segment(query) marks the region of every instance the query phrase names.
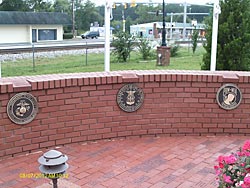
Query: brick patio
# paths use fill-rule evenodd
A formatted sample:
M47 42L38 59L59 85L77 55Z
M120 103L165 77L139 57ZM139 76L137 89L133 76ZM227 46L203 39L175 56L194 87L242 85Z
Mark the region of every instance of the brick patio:
M67 171L69 178L59 179L59 188L92 188L119 188L123 187L130 188L162 188L216 188L215 176L213 166L217 164L216 161L217 156L228 154L237 150L250 137L236 136L213 136L209 137L187 136L181 136L179 137L151 137L108 140L104 140L93 142L72 144L50 149L56 149L69 156L68 162L70 166ZM50 180L42 178L19 178L21 173L29 174L32 173L39 173L37 160L42 154L49 150L43 150L28 155L18 156L11 158L6 158L0 161L0 188L31 188L52 187Z

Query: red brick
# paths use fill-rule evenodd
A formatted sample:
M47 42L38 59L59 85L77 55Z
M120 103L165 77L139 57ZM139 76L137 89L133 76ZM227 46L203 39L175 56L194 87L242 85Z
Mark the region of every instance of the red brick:
M24 134L24 139L36 138L41 136L40 132L32 132Z
M48 141L48 136L41 136L43 137L33 138L32 139L32 144L37 143L45 142Z
M59 107L59 111L70 110L77 108L76 107L76 105L74 104L66 104L64 105Z
M5 150L5 154L8 155L19 153L23 152L22 151L22 147L13 147L9 149L7 149Z
M36 144L33 143L25 146L23 146L23 151L27 151L34 150L39 148L39 144L38 143Z
M81 86L81 91L93 91L97 89L97 86L83 86L82 88Z
M49 135L49 141L53 140L57 140L62 139L66 136L63 134L57 134L53 135Z
M56 98L57 100L60 99L68 99L72 97L72 94L68 93L67 94L63 93L64 94L56 94Z
M46 136L55 135L56 134L56 130L54 129L50 130L50 129L42 131L41 132L41 136Z
M49 141L45 142L39 143L39 147L42 148L46 147L55 146L55 144L56 146L55 141Z
M111 132L111 128L104 128L102 129L97 129L96 132L98 134L102 133L100 134L106 133L110 133Z
M65 127L64 123L54 123L49 125L49 129L59 129Z
M163 130L161 129L150 129L149 131L148 129L148 134L159 134L163 133Z
M96 81L95 83L95 79L96 78L93 77L89 78L89 85L95 85Z
M90 124L90 129L103 129L104 128L104 124L103 123L99 123L97 124Z
M59 106L49 106L51 107L42 108L41 111L43 113L50 112L54 112L59 110Z
M55 88L60 88L61 87L61 83L60 80L55 80Z
M31 128L29 127L22 127L19 129L14 130L14 134L16 135L20 134L23 135L23 134L31 132ZM6 132L8 133L7 130ZM1 132L0 134L1 136Z
M72 121L73 120L73 116L65 116L63 117L58 117L58 122L63 122Z
M73 93L80 92L80 87L68 87L64 88L64 93Z
M78 142L76 143L81 142L87 141L87 136L82 136L78 137L74 137L72 138L72 142Z
M56 140L56 145L67 144L71 143L71 138L66 138L64 139Z
M62 128L57 130L58 135L59 134L64 133L68 133L73 131L73 127L68 127L66 128Z
M19 141L23 139L23 136L21 135L12 135L14 136L6 137L5 140L6 143L10 142L14 142Z
M67 132L69 133L65 133L64 137L67 138L72 138L79 137L80 136L80 132Z
M57 118L50 118L46 119L42 119L41 124L45 124L46 125L50 124L57 123Z
M117 137L117 133L106 133L102 135L102 138L105 139L109 138L113 138Z
M65 103L66 105L71 104L76 104L81 103L81 98L72 98L74 99L69 99L65 100Z
M88 135L87 138L89 140L97 140L102 139L102 135Z
M53 89L54 87L55 89L55 81L54 80L50 80L49 83L49 88Z
M47 94L50 95L59 94L63 93L63 88L59 88L57 89L53 89L47 90Z
M133 130L132 133L132 135L142 135L153 134L151 133L150 133L146 130Z
M81 135L86 136L96 134L96 130L83 130L85 131L81 131Z
M81 121L79 120L75 121L73 121L65 122L65 127L73 127L81 125Z

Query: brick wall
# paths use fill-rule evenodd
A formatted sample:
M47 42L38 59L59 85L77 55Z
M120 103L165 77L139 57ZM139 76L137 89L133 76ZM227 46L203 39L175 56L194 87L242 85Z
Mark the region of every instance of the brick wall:
M157 135L162 136L183 135L226 135L235 134L246 135L250 134L250 120L249 116L250 110L249 106L250 102L250 73L244 72L222 72L190 71L120 71L122 72L67 74L4 78L0 79L0 157L15 155L21 153L26 153L49 147L77 142L82 142L92 140L122 137ZM20 92L28 92L35 96L38 102L39 107L39 111L36 117L31 123L24 125L18 125L13 123L8 117L6 111L7 104L10 98ZM116 102L116 96L119 89L126 83L134 83L138 86L143 89L145 98L142 106L138 111L131 113L124 112L118 106ZM243 98L239 107L233 110L228 111L220 108L216 101L216 94L219 88L225 83L234 83L240 88Z

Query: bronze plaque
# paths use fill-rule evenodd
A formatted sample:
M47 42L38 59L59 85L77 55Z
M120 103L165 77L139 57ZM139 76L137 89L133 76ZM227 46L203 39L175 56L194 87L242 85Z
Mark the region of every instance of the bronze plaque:
M143 102L144 98L144 94L142 90L143 89L138 88L135 84L126 84L128 85L124 85L119 91L117 95L117 102L120 108L125 111L128 112L133 112L139 109L141 106Z
M226 110L231 110L237 108L241 102L242 98L242 94L239 88L233 84L225 84L218 90L216 98L218 103L220 107Z
M17 124L26 124L32 121L35 117L38 111L38 105L36 100L33 95L32 95L29 93L18 93L9 100L7 107L7 113L9 117L11 120L12 121Z

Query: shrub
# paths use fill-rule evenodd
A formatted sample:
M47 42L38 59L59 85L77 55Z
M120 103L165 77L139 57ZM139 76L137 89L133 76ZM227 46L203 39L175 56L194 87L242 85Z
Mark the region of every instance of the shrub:
M193 55L195 53L197 46L198 38L199 34L198 30L194 30L193 34L192 35L192 47Z
M64 33L63 35L63 39L72 39L73 38L73 34L71 33Z
M138 41L137 45L139 49L139 51L142 56L143 60L147 60L152 54L151 52L152 48L148 39L144 38L140 37L142 38L139 38L139 43Z
M217 178L218 182L218 188L250 188L250 140L246 141L242 148L241 147L237 153L232 153L231 155L227 156L219 156L218 159L218 166L213 167L216 171Z
M128 57L129 59L130 54L133 49L133 45L132 41L134 40L133 36L125 32L119 31L121 32L118 32L115 39L113 40L112 45L114 48L113 52L112 52L115 56L119 63L120 62L127 62Z
M180 46L175 44L176 45L172 45L170 49L171 58L172 57L174 57L178 55L178 51L180 50Z

